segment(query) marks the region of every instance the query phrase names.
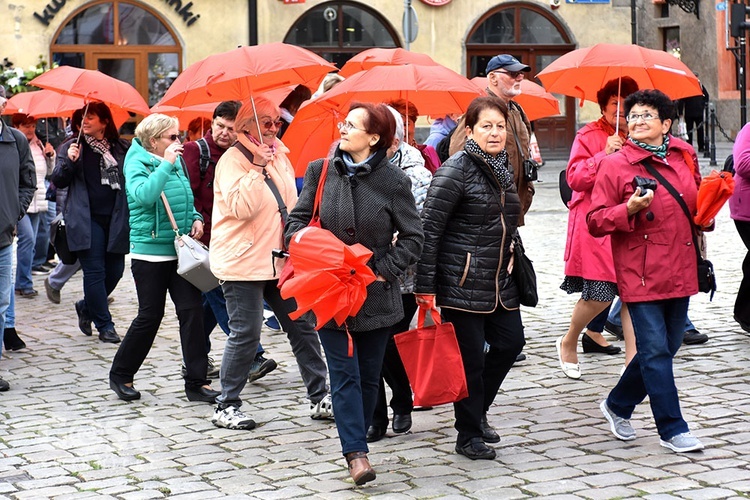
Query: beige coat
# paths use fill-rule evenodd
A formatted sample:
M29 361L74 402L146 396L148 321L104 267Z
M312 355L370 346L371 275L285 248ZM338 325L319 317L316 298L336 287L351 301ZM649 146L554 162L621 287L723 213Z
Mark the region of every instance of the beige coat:
M213 273L220 279L226 281L263 281L277 279L285 260L272 259L272 250L283 248L283 228L277 201L264 179L261 168L254 165L235 147L230 147L221 157L217 164L214 182L214 202L212 214L212 231L210 243L210 262ZM277 139L274 159L265 166L285 202L289 212L297 202L297 195L293 168L286 155L290 151ZM241 133L237 139L252 152L258 148ZM274 261L276 270L274 275Z

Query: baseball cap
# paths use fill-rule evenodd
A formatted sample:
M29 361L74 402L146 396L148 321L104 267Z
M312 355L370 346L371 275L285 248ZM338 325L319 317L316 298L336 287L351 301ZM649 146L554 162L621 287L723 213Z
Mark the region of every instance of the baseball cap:
M486 74L499 69L504 69L508 71L516 71L529 72L531 67L522 63L514 57L508 54L501 54L491 58L486 67Z

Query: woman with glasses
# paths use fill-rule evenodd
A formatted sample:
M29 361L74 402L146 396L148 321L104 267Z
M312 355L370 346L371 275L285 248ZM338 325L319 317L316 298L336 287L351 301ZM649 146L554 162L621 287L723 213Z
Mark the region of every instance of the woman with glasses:
M399 279L403 277L409 265L415 263L422 249L423 234L409 179L403 171L389 164L387 153L393 142L396 124L390 110L383 104L353 103L344 121L338 124L341 137L330 158L325 179L320 179L325 159L315 160L309 164L298 203L290 214L285 231L287 244L296 232L306 227L311 220L315 196L319 182L324 182L320 211L320 225L348 245L359 243L371 250L373 255L368 264L378 278L367 287L367 297L359 312L340 325L333 321L326 323L318 332L328 363L336 422L342 450L352 479L358 485L374 480L376 475L368 460L367 430L371 424L378 394L379 382L386 344L393 333L393 326L404 317ZM394 243L394 232L399 235Z
M673 370L673 359L682 342L690 296L698 293L696 252L692 216L696 210L697 191L701 178L696 153L690 145L670 134L674 109L673 102L659 90L642 90L632 94L624 101L629 137L620 151L603 159L595 182L587 220L590 233L596 237L610 235L613 258L620 298L627 306L635 334L637 352L608 396L599 406L616 438L626 441L636 439L636 433L629 421L636 406L648 396L662 446L677 452L697 451L704 445L691 434L682 416Z
M116 333L108 305L108 297L114 290L124 272L124 257L128 252L128 203L125 193L124 161L130 142L120 139L109 108L102 102L92 102L83 108L82 135L79 140L69 142L61 146L51 180L57 188L68 188L68 198L63 212L66 225L68 247L71 251L76 252L83 271L84 299L75 303L79 329L87 336L92 335L92 320L99 333L101 342L120 343L120 336Z
M210 259L212 271L221 280L228 314L230 332L225 345L220 374L222 388L212 419L214 426L246 430L255 428L256 422L241 410L242 400L240 395L247 382L260 340L263 321L264 299L272 308L289 340L309 399L310 417L316 419L333 419L333 409L326 379L326 367L321 353L319 340L311 324L303 319L291 320L288 315L297 308L294 300L281 298L277 285L282 264L274 262L272 250L283 248L284 216L280 203L290 210L297 201L294 170L287 157L288 149L276 136L281 124L279 108L265 97L255 97L253 102L245 102L236 116L237 143L223 154L216 166Z
M180 232L199 239L203 232L203 219L195 209L189 179L181 157L183 150L178 129L178 119L156 113L148 116L136 127L134 140L125 160L126 188L130 213L130 239L131 269L135 283L138 300L138 314L131 324L114 358L109 376L110 386L120 399L127 401L139 399L142 394L133 387L133 380L151 348L165 312L166 295L168 291L178 318L183 359L186 365L185 392L189 401L213 402L219 393L212 390L206 377L208 359L206 355L201 291L177 274L177 258L174 244L175 234L162 197L162 192L166 198Z
M567 238L565 253L565 278L560 288L569 294L580 293L581 297L574 307L567 333L555 341L561 369L566 376L578 380L581 376L577 353L578 340L584 327L588 329L582 336L583 353L596 352L613 355L619 353L622 349L607 343L602 334L608 310L617 293L617 289L609 237L595 238L589 232L585 221L591 202L591 194L602 159L620 150L627 139L627 124L625 118L624 99L638 89L636 82L628 77L610 80L597 93L597 99L602 115L600 119L590 123L578 131L572 147L566 174L566 179L573 192L569 206Z

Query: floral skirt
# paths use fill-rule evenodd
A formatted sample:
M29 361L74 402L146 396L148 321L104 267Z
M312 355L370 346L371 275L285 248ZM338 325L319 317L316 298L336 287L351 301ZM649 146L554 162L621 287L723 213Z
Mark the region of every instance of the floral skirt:
M589 280L581 277L570 276L566 276L560 288L569 294L580 293L583 300L590 300L602 302L611 302L618 294L617 284L610 282L593 280Z

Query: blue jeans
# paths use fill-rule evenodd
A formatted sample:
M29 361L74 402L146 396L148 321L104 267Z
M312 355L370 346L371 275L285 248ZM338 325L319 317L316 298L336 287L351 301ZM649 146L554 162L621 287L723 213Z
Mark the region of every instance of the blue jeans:
M13 290L12 271L12 258L13 246L12 244L0 249L0 358L2 349L6 312L14 295Z
M40 220L37 234L35 242L35 249L32 267L40 266L46 262L50 243L49 236L50 223L56 214L56 203L48 201L48 211L40 213Z
M206 341L206 352L210 354L211 346L210 336L217 324L226 335L230 335L229 322L225 296L220 286L202 294L202 302L204 314L204 329ZM262 354L265 352L262 345L258 344L257 354Z
M381 372L386 345L393 332L392 326L365 332L351 332L353 347L353 357L348 357L348 339L346 331L321 328L318 333L326 355L331 385L332 402L336 416L335 421L343 454L359 451L369 452L366 440L367 430L371 424L377 400Z
M678 434L688 431L688 427L681 414L678 395L673 373L673 359L682 342L689 301L689 297L639 303L628 303L628 309L634 326L637 350L636 354L607 398L607 404L614 413L622 418L630 418L636 406L648 396L659 434L663 440L668 440Z
M17 229L18 236L17 251L17 261L15 289L27 292L33 290L33 286L31 270L34 257L34 252L36 240L42 214L38 213L28 213L18 222Z
M606 321L618 326L622 327L622 323L620 315L621 313L622 304L618 296L615 300L610 307L608 316L606 317ZM684 331L687 332L687 331L695 329L695 327L691 320L687 317ZM596 316L598 317L591 321L594 323L600 317ZM595 331L603 331L601 330L594 330Z
M107 252L109 227L104 227L92 219L91 224L91 244L89 249L77 252L83 273L84 309L93 322L99 332L114 328L107 301L108 297L114 290L123 274L125 257L123 254Z

